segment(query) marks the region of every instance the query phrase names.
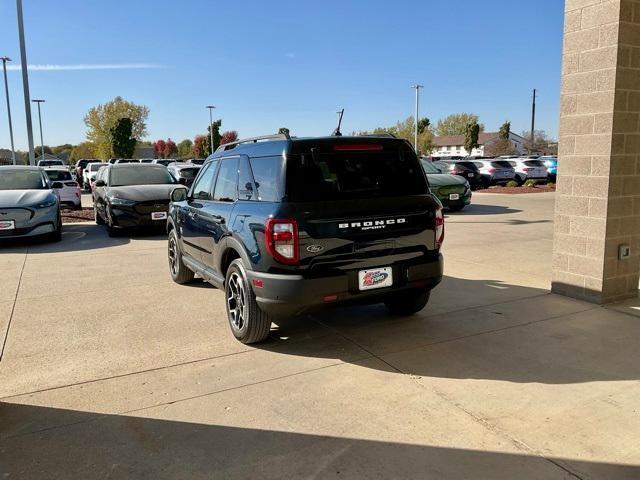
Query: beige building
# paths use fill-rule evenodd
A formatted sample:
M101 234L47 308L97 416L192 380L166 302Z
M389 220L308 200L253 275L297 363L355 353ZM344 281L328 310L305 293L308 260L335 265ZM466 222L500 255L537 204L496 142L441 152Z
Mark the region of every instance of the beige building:
M565 11L559 152L559 164L555 219L552 291L601 303L637 296L640 270L640 2L636 0L566 0Z

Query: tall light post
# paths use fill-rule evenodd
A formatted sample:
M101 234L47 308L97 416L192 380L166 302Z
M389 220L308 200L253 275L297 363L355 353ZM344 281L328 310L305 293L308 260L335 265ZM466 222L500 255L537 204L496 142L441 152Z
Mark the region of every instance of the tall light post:
M35 162L32 125L31 110L29 90L28 74L26 54L25 39L23 20L22 4L22 0L16 0L18 24L20 49L21 65L23 84L25 110L25 114L27 126L27 130L29 153L29 163L35 166Z
M416 89L415 104L415 122L414 143L414 147L417 153L418 151L418 133L419 111L419 92L420 88L424 88L424 86L417 84L410 87Z
M39 123L41 142L41 160L45 159L44 158L44 151L43 134L41 116L41 109L40 104L45 102L45 100L41 99L35 99L31 101L38 104L38 113Z
M209 105L205 107L209 110L210 118L210 141L211 155L213 152L213 147L214 149L213 140L213 125L212 114L212 110L216 108L214 105Z
M12 60L8 57L0 57L3 63L3 69L5 88L6 99L8 118L10 138L11 147L12 155L12 161L13 165L17 165L14 143L11 114L9 96L8 81L7 77L6 62Z
M535 121L536 99L536 93L537 91L534 87L533 91L532 104L532 108L531 131L531 141L530 139L531 144L529 154L534 153L535 143Z

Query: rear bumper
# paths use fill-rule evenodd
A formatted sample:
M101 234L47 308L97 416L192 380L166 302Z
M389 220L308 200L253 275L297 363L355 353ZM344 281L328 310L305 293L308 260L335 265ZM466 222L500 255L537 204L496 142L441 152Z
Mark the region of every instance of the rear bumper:
M443 258L440 253L436 258L423 263L408 265L393 265L394 285L390 287L359 292L357 282L357 271L352 271L336 276L311 279L298 275L271 274L251 271L247 271L248 279L260 308L267 313L276 317L286 317L333 306L354 303L370 304L383 302L387 296L396 292L412 288L432 289L441 282L443 274ZM263 285L258 288L255 283Z

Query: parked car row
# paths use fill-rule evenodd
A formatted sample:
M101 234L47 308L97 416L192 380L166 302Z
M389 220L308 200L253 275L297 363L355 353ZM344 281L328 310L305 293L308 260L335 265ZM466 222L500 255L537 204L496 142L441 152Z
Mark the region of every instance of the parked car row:
M442 159L429 162L443 173L464 177L469 183L472 190L508 183L514 181L520 185L524 184L528 179L541 183L555 180L557 168L557 157L546 157L534 158L513 156L515 157L501 157L494 159L480 159L472 158L455 160L447 159Z

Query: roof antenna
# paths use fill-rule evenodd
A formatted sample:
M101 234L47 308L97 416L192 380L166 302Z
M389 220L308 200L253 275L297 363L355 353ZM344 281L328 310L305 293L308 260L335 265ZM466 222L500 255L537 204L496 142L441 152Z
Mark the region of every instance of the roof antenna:
M343 107L340 111L336 112L338 115L338 124L332 135L333 136L342 136L342 134L340 130L342 120L344 113L344 109Z

